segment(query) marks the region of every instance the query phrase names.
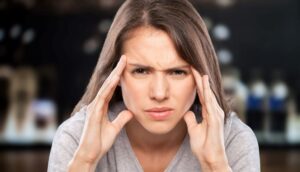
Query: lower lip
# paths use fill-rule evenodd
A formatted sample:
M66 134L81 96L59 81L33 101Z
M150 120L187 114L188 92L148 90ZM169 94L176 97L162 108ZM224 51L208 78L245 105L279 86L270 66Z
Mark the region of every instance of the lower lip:
M170 111L155 112L150 112L148 111L146 112L152 119L157 120L164 120L166 119L171 115L172 111L173 110L168 110Z

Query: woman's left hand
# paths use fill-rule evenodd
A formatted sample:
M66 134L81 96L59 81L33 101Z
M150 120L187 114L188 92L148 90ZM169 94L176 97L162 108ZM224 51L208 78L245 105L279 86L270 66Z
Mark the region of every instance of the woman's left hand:
M225 117L223 109L220 107L214 94L210 87L208 75L201 76L198 71L192 68L192 72L194 76L197 87L197 92L202 108L202 115L203 119L201 123L197 123L195 115L193 112L189 111L185 114L184 119L187 125L189 136L190 134L190 142L192 151L198 159L201 165L202 171L231 171L228 163L227 158L225 151L224 136L224 119Z

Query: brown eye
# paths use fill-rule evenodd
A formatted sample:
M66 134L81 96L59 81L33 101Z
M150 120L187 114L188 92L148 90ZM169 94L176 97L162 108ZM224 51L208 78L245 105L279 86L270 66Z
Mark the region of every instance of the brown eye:
M137 68L133 70L132 73L135 74L148 74L149 72L145 69L141 68Z
M183 76L187 75L187 72L183 70L173 70L175 71L171 71L171 73L172 75Z

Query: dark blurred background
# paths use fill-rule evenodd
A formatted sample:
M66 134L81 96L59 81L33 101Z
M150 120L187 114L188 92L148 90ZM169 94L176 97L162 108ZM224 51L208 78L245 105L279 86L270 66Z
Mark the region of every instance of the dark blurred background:
M43 0L0 0L0 171L12 172L17 171L46 171L48 158L52 140L57 127L69 117L75 105L83 93L95 66L109 27L116 12L123 0L63 0L59 1ZM253 129L258 139L260 146L262 171L270 172L283 171L299 171L300 165L300 56L300 1L293 0L192 0L193 3L205 21L214 43L222 71L225 90L230 100L232 108L238 113L241 119Z

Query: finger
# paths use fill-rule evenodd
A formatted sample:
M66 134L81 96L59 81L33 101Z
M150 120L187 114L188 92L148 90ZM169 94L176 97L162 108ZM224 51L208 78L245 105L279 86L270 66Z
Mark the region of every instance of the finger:
M201 103L202 105L204 101L203 96L203 87L202 78L200 74L197 70L192 67L190 68L192 68L192 72L196 83L198 96Z
M210 87L208 79L208 76L206 75L204 75L203 78L202 82L203 80L203 89L204 93L203 91L204 96L204 100L207 102L211 101L210 100Z
M192 71L195 81L197 85L197 91L199 100L202 106L202 115L203 119L207 119L208 118L207 115L207 111L205 107L204 95L203 92L204 94L203 88L204 90L203 85L203 78L199 72L192 67Z
M109 76L105 81L101 87L96 97L96 99L101 101L101 100L107 103L111 98L113 94L115 89L117 86L122 74L124 69L125 69L126 63L126 56L124 55L122 55L117 65L114 70L113 70Z
M101 97L102 92L106 90L106 89L110 84L113 78L120 73L122 73L122 72L126 65L126 56L124 55L122 55L117 65L116 66L104 82L101 87L99 91L97 96L100 97Z
M196 126L197 126L198 123L197 122L195 114L191 111L189 111L184 115L184 119L187 125L188 131L189 131Z
M206 76L203 76L203 80L204 84L203 84L205 88L208 92L209 96L211 102L217 104L218 106L218 102L215 95L210 86L209 79L208 75L204 75Z
M121 112L120 112L116 118L116 120L115 118L112 122L113 125L116 129L119 134L120 131L128 121L130 121L131 118L132 120L133 115L130 111L126 110L125 110Z
M214 113L215 113L213 109L213 108L217 108L212 106L214 106L212 94L212 92L210 88L209 80L207 75L204 75L203 78L203 91L204 99L205 103L204 104L208 114L208 119L211 123L214 117Z

